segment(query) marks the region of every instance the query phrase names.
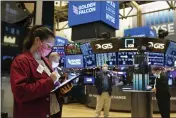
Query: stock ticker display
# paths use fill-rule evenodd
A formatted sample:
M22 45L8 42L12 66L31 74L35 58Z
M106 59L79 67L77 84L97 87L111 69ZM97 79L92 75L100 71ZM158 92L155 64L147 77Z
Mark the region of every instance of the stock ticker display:
M116 53L115 52L113 53L106 53L96 54L96 65L98 66L102 66L104 64L108 64L110 66L116 65L116 59L117 61L116 57Z
M65 56L65 50L64 46L53 46L52 48L52 52L57 52L61 57L64 56Z
M81 53L80 44L78 43L74 43L76 44L69 44L65 46L65 54L68 55L72 55L83 54Z
M92 48L90 44L91 43L83 43L85 44L81 44L80 47L83 55L92 55L93 53Z
M118 52L118 65L122 66L123 65L133 65L134 61L134 55L138 53L136 52Z
M148 52L143 53L146 54L148 57L148 64L151 65L164 66L164 61L165 63L164 58L164 53L158 53Z
M84 62L86 69L88 67L92 67L96 66L95 55L94 54L92 55L88 55L84 56Z

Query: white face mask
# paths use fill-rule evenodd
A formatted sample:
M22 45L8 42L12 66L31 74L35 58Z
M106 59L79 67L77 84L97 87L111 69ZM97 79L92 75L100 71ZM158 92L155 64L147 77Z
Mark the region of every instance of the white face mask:
M108 67L103 67L102 69L103 71L107 71L108 69Z
M53 69L59 66L59 63L53 62L52 63L52 67Z

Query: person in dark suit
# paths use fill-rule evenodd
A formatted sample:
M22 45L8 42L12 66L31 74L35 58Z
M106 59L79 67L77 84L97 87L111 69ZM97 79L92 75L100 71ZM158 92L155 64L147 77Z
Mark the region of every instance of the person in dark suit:
M105 63L102 67L102 71L101 71L96 74L95 85L97 89L98 94L97 98L96 113L96 117L99 117L102 109L104 106L104 117L108 117L109 115L109 111L111 103L111 99L112 85L112 76L110 72L109 70L108 72L108 65L106 64Z
M170 98L171 96L169 90L168 80L167 73L163 72L162 69L163 68L157 67L153 67L152 70L152 72L156 78L155 81L154 88L151 90L154 91L156 93L156 97L160 113L162 117L163 118L170 118Z

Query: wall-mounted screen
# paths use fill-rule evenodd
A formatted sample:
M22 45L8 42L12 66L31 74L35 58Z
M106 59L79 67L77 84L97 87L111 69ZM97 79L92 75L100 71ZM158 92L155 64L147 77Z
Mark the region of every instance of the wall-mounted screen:
M171 55L176 56L176 43L174 42L170 42L166 52L166 55Z
M90 55L84 56L84 60L85 68L89 67L93 67L96 66L95 55L93 54L94 55Z
M164 66L164 53L158 53L148 52L143 53L146 54L148 57L148 64L151 65Z
M84 79L84 84L94 84L94 77L92 76L85 76Z
M81 53L80 44L79 43L75 43L73 44L69 44L65 46L65 54L68 55L72 55L83 54Z
M56 52L61 56L65 56L65 53L64 46L53 46L52 48L52 52Z
M136 53L138 52L118 52L118 65L122 66L126 66L133 65L134 61L134 55L138 54Z
M70 56L66 56L66 68L83 68L84 67L83 64L83 56L81 55L68 55Z
M81 44L80 47L83 55L92 55L93 53L92 48L90 44L91 43L83 43L85 44Z
M172 67L174 67L176 63L176 57L175 57L171 55L166 55L165 58L165 66Z
M99 54L96 54L96 65L98 66L102 66L104 64L109 64L107 65L111 66L118 64L116 62L117 58L116 57L116 53L103 53Z

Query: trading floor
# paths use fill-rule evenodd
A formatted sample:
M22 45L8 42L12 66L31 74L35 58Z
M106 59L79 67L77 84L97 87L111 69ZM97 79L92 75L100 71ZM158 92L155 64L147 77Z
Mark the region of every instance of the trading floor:
M88 109L85 105L79 104L65 104L63 108L63 117L86 117L84 116L89 117L94 117L94 111L96 110L89 108ZM124 117L128 118L126 117L131 117L131 114L130 113L118 112L110 112L110 116L108 117ZM174 118L176 118L176 113L171 113L171 117ZM153 114L153 117L160 117L160 114ZM103 117L103 114L100 116Z

